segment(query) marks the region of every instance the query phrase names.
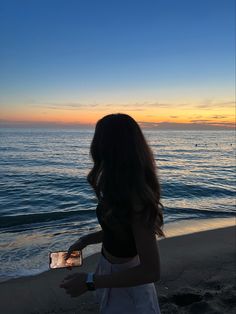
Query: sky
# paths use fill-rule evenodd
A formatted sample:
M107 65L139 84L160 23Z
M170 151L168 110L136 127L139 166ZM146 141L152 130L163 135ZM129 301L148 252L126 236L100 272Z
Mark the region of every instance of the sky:
M160 126L184 128L218 127L233 128L235 116L235 0L118 0L20 0L0 0L0 123L28 123L93 124L106 114L121 112L129 114L138 122L145 126Z

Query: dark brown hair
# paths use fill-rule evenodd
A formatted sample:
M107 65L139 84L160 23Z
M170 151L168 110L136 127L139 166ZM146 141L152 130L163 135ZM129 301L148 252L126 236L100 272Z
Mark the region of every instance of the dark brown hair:
M156 166L153 154L139 126L133 118L126 114L117 113L119 114L110 114L104 117L97 122L93 139L91 144L90 153L94 164L92 169L86 178L93 188L99 200L103 200L105 211L105 219L109 225L118 226L130 224L133 217L139 217L147 227L154 227L155 231L158 236L165 236L161 228L163 225L163 207L160 201L160 186L156 172Z

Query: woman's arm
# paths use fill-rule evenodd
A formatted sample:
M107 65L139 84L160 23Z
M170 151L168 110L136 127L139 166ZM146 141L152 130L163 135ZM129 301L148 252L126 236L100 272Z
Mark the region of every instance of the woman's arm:
M68 259L73 251L76 250L82 250L88 245L102 242L103 236L103 231L101 230L81 237L74 243L69 247L67 254L65 258Z
M86 235L81 238L82 240L85 244L85 246L92 244L96 244L102 242L103 240L103 230L102 230L92 233Z
M160 279L160 262L158 244L156 240L155 234L152 230L145 227L139 222L135 222L133 225L133 231L136 243L138 253L140 260L140 265L130 268L126 270L106 275L94 275L94 282L95 288L124 287L134 286L157 281ZM87 273L75 273L64 278L64 279L60 285L60 287L65 289L68 294L72 297L76 297L82 294L88 290L86 283Z
M96 288L122 287L126 287L138 285L158 281L160 278L160 260L158 244L156 238L154 231L146 227L144 227L142 223L136 220L132 225L135 240L138 254L140 259L140 265L130 268L126 270L106 275L94 275L94 283Z

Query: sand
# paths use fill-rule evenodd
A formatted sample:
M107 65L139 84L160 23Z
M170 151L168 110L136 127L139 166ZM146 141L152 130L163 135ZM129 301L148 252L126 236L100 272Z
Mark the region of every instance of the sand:
M221 228L168 238L159 241L159 245L161 256L161 279L156 285L162 314L181 313L236 313L236 227L231 227ZM60 313L77 314L98 313L98 304L97 306L94 292L88 292L77 298L71 298L65 294L64 289L59 289L59 284L66 275L78 270L52 270L39 275L10 280L0 284L0 310L1 314L45 314ZM83 267L80 268L81 271L94 271L99 256L99 252L85 259Z

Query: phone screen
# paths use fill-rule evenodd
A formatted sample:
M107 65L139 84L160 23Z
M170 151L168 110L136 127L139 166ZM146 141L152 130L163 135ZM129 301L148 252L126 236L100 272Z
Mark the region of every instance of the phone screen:
M50 252L49 259L49 266L51 269L60 268L73 267L82 265L82 251L73 251L70 256L66 261L65 258L66 254L67 256L67 252L65 251L61 251L59 252Z

